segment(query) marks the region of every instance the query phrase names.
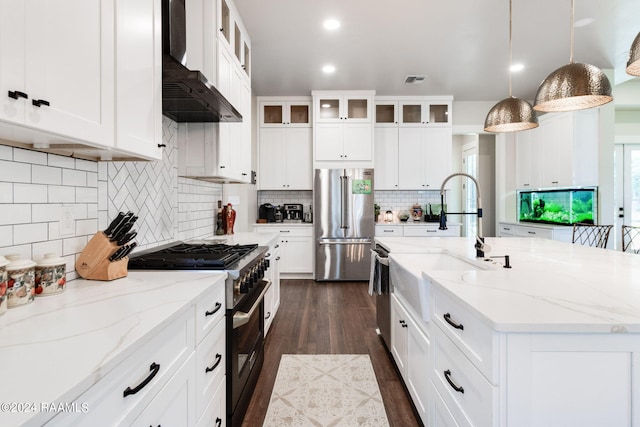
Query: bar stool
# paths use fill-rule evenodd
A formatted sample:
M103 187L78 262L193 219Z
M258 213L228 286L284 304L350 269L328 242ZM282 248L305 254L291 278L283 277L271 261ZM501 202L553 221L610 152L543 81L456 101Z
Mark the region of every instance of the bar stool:
M623 252L628 252L638 254L640 254L640 227L636 227L632 226L622 225L622 248Z
M580 223L575 223L573 226L572 243L601 248L606 248L609 235L614 225L603 225Z

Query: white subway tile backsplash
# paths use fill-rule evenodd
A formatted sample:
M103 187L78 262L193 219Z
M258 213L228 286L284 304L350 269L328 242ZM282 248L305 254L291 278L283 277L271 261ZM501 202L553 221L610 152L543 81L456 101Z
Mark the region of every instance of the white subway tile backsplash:
M66 238L62 239L62 255L65 256L81 253L87 244L89 240L92 236L80 236L78 237Z
M98 173L96 172L87 172L87 184L85 184L89 187L95 188L97 187L98 179Z
M75 159L71 157L56 155L50 154L48 157L48 165L61 168L75 169Z
M6 182L0 182L0 203L12 203L13 201L13 186L14 184Z
M34 243L32 249L32 259L37 262L43 259L45 254L51 253L58 256L62 256L62 240L58 239L59 240L52 240L44 242Z
M31 205L31 215L32 213L31 222L44 222L59 221L61 214L60 212L61 204L49 204L43 203L41 204L35 203Z
M5 226L0 226L0 247L4 247L11 246L13 241L13 226L11 225L3 225Z
M17 148L15 148L14 153L13 160L17 162L28 163L32 164L45 165L47 164L47 155L46 153L29 150Z
M1 145L0 146L0 160L13 160L13 148L9 146Z
M76 191L75 187L65 186L58 186L52 185L48 187L48 201L51 203L74 203L76 200Z
M13 244L18 245L30 243L41 242L48 240L48 228L47 223L32 223L30 224L20 224L14 225L14 239Z
M98 180L101 181L107 181L108 177L108 162L99 162L98 165L98 171L97 169L98 176Z
M87 185L87 172L79 170L63 169L62 172L62 185L67 186L81 186L83 187Z
M5 182L10 182L31 183L31 165L26 163L19 163L17 162L0 160L0 181Z
M98 192L97 188L85 187L87 188L80 187L76 187L75 190L76 191L75 200L78 203L98 203Z
M98 211L106 211L108 208L108 185L106 181L98 181Z
M95 234L98 229L98 222L97 218L88 219L78 220L75 221L75 235L91 235Z
M28 204L4 204L0 206L0 225L23 224L31 222L31 206Z
M76 159L75 165L75 169L83 171L93 172L97 172L98 169L97 162L80 159Z
M34 183L52 185L62 185L62 171L63 169L56 167L37 165L32 165L32 178L31 182Z
M19 258L26 259L32 259L32 244L27 244L25 245L19 245L7 247L0 250L0 255L7 255L14 254L19 256Z
M47 186L40 184L32 184L14 183L14 203L47 203Z

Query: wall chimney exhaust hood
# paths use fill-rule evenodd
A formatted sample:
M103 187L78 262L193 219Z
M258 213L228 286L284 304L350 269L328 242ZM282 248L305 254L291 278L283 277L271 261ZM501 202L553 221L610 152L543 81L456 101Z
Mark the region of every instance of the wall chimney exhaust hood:
M200 71L189 70L186 66L186 35L185 0L163 0L162 9L163 61L162 65L163 81L162 95L163 115L177 122L242 122L242 116L233 106L207 79Z

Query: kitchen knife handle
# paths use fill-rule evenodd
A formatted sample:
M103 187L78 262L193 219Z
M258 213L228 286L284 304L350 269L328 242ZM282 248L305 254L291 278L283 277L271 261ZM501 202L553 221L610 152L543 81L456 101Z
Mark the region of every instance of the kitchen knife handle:
M109 225L104 231L104 234L108 236L112 233L117 225L121 222L125 215L125 213L123 212L119 212L117 216Z
M109 257L109 261L112 262L113 262L119 259L121 255L125 252L126 248L124 246L119 248Z
M120 238L117 242L117 245L121 246L127 243L132 240L136 237L138 233L136 231L132 231L132 232L126 234L121 237Z

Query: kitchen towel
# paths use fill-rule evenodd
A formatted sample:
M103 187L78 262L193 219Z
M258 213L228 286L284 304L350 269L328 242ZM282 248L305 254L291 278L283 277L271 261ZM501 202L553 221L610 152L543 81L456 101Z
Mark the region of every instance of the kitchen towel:
M389 259L379 257L379 253L375 250L371 249L371 266L369 282L369 295L374 295L389 294L389 289L388 280L385 276L382 271L383 266L389 266Z
M306 427L325 427L370 426L383 427L389 425L376 378L369 356L365 354L301 355L284 354L281 359L263 427L281 427L285 426Z

